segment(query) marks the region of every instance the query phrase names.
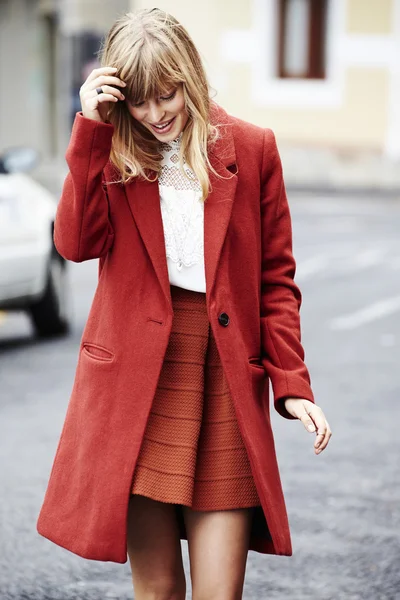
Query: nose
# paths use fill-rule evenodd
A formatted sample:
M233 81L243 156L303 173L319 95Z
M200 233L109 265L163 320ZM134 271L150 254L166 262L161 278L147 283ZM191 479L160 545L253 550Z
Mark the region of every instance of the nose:
M149 114L149 119L150 123L154 124L158 124L162 119L164 115L165 111L153 101L154 102L150 102L149 111L148 116Z

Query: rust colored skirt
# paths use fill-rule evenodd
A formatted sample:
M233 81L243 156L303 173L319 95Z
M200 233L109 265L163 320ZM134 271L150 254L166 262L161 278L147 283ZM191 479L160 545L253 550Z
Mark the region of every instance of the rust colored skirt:
M171 334L132 482L131 493L143 495L162 502L188 506L196 510L222 510L259 506L260 502L253 479L247 454L238 426L232 401L216 344L208 318L205 293L185 289L171 285L174 315Z

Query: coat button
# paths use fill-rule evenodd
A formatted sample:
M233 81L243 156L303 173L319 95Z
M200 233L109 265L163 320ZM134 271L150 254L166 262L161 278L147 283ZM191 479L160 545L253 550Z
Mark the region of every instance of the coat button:
M226 326L229 324L229 316L227 313L223 312L219 314L218 319L218 320L221 325Z

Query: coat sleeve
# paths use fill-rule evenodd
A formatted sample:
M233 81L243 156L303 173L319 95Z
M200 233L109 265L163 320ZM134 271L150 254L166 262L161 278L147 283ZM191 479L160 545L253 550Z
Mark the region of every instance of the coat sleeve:
M292 229L290 212L286 195L281 162L274 135L270 129L265 129L264 134L264 144L262 165L261 200L262 254L261 297L261 320L262 362L271 380L274 396L274 407L283 418L294 419L285 408L283 402L286 397L304 398L314 402L313 394L310 384L310 377L304 361L304 352L301 342L300 315L301 293L294 281L296 266L292 251Z
M103 170L109 159L113 132L114 128L111 124L98 122L84 117L81 113L77 113L74 122L68 147L66 153L66 159L69 170L63 185L62 194L57 209L54 227L54 241L57 251L66 259L76 262L80 262L105 255L112 246L114 235L109 216L109 205L108 196L103 181Z

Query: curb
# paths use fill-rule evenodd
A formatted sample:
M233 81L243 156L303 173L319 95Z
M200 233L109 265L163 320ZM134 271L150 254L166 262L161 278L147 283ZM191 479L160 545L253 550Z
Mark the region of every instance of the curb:
M400 202L400 187L389 188L385 187L367 187L359 186L355 187L349 186L339 186L300 184L292 184L290 182L285 182L285 186L288 193L319 195L342 196L350 196L361 199L365 199L365 197L376 198L398 199Z

